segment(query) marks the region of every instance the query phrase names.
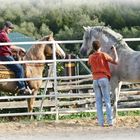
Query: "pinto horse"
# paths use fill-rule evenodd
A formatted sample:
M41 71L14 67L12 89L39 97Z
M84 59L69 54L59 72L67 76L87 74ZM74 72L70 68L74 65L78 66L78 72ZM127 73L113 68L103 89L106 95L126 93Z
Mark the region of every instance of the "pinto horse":
M24 60L46 60L52 58L53 54L53 45L51 44L36 44L38 45L33 45L26 54L23 59ZM42 77L44 68L45 67L45 63L34 63L30 64L25 64L24 67L25 73L25 77L28 78ZM15 82L0 82L0 90L3 91L9 92L11 93L15 93L15 90L17 87ZM28 82L28 85L31 90L33 95L37 95L38 91L42 84L42 80L34 80L30 81L26 81ZM56 43L55 44L56 56L58 56L60 58L65 58L65 53L60 46ZM31 98L29 99L28 100L28 111L31 112L33 111L34 104L35 98ZM1 65L2 69L5 70L6 68L6 73L8 75L4 77L8 78L14 77L14 74L10 71L3 65ZM46 36L39 40L42 41L54 41L53 34ZM0 78L3 78L1 73Z
M113 115L114 119L116 119L117 113L117 100L118 102L121 86L122 81L135 82L139 82L140 80L140 52L132 50L123 39L122 35L118 33L117 33L108 27L102 26L96 26L94 27L84 27L85 31L83 38L83 43L80 50L82 54L87 55L91 52L92 48L92 42L96 40L99 40L101 44L101 50L105 52L106 52L112 56L112 52L111 49L113 44L116 48L118 54L119 60L119 61L118 65L116 65L110 64L110 67L112 75L110 83L111 83L111 89L113 97Z

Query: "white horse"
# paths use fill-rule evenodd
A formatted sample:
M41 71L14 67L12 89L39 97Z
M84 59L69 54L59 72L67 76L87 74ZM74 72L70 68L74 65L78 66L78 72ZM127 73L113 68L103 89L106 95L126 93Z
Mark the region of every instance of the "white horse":
M122 81L139 82L140 80L140 53L139 51L135 51L130 48L123 39L122 35L119 34L112 30L108 27L102 26L97 26L95 27L84 27L85 31L83 38L83 43L81 47L81 53L88 55L91 51L92 48L91 45L94 40L99 40L101 43L101 49L111 55L111 46L113 45L116 47L119 59L119 63L118 65L114 65L110 64L110 65L112 76L110 83L111 83L111 88L114 101L113 106L113 115L114 119L116 118L117 114L117 103L119 96L121 85Z

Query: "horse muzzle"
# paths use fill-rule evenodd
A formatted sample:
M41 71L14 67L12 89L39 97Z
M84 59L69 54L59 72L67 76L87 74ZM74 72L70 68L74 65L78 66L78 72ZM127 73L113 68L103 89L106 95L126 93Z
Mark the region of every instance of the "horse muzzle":
M80 53L84 56L88 55L87 54L87 49L83 47L80 49Z

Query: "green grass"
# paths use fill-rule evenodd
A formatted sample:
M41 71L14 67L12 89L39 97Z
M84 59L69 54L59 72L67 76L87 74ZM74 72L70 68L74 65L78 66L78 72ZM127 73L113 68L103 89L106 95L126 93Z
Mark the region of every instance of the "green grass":
M74 113L65 115L59 115L59 120L63 120L78 119L88 119L86 118L91 119L95 119L97 118L97 114L94 112L82 112L78 113ZM30 117L28 116L22 116L20 117L0 117L0 122L13 122L28 121L26 122L30 121ZM138 110L136 111L124 111L118 112L118 116L140 116L140 111ZM42 115L41 119L40 120L41 121L52 121L56 120L56 115L54 114L50 115L51 114L47 115ZM37 116L35 116L33 121L36 120L34 121L39 121L37 118ZM106 116L106 113L105 114Z
M137 111L128 111L118 112L118 115L121 116L140 116L140 110L135 110Z
M60 120L69 119L79 119L88 118L95 119L97 116L98 115L94 112L85 112L87 113L83 112L79 112L81 113L77 113L66 115L60 116L59 118ZM140 116L140 111L138 110L136 111L128 111L118 112L118 116ZM105 113L104 113L105 115L107 114Z
M74 113L66 115L59 115L59 120L72 119L85 119L83 118L87 119L85 118L95 119L97 116L98 115L94 112L82 112L78 113ZM128 111L118 112L118 116L140 116L140 111L139 110L137 111ZM45 119L50 120L55 120L55 115L45 115L47 116L43 118ZM107 114L105 113L104 113L105 115Z
M96 113L88 112L84 113L86 112L81 112L79 113L75 113L67 115L59 116L60 121L61 120L68 119L76 119L89 118L95 119L96 117Z

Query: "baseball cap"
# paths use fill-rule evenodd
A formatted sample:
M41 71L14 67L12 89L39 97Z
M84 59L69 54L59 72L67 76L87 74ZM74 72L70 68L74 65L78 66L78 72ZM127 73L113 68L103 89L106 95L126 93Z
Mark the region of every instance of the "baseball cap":
M14 29L14 25L9 21L6 21L4 25L9 28Z

